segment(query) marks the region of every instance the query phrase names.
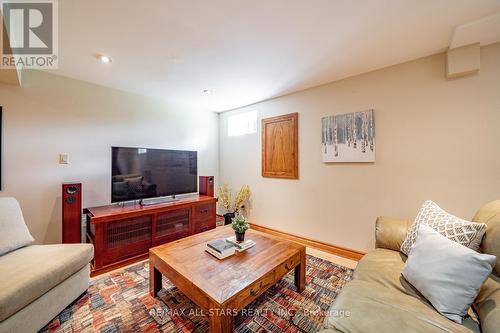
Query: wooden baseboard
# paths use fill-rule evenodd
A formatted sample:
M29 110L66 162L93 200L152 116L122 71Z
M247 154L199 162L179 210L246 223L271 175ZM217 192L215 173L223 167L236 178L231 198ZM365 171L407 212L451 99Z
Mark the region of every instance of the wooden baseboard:
M309 247L317 249L340 256L349 259L358 261L363 257L365 253L355 250L349 249L342 247L314 240L284 232L273 229L259 225L251 223L251 229L263 232L277 236L296 242Z

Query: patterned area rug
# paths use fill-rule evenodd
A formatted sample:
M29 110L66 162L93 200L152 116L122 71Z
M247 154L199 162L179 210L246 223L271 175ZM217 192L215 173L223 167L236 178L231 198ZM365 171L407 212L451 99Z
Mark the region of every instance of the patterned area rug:
M128 332L208 332L208 322L202 311L165 278L163 280L163 288L156 299L149 295L149 276L148 263L144 262L93 281L87 293L63 311L40 332L52 332L63 333L70 332L98 332L105 333ZM289 333L316 332L321 329L326 311L341 289L352 277L352 270L312 256L307 255L306 288L302 294L297 293L293 280L293 271L286 276L252 303L246 307L236 319L236 332L244 333L283 332Z

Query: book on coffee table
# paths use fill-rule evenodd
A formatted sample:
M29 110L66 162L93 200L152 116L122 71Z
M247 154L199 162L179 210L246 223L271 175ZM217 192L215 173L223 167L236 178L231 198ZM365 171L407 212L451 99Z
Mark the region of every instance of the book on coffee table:
M230 243L223 239L218 239L210 241L206 245L206 251L219 259L223 259L228 257L234 254L236 250L236 247L231 243Z
M248 239L243 242L237 242L235 236L233 236L225 239L229 243L234 245L236 249L236 251L241 252L252 247L256 244L253 240L249 239Z

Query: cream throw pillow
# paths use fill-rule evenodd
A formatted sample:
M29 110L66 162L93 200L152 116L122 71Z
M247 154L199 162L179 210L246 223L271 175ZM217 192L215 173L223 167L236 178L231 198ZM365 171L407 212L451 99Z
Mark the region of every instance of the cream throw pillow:
M417 232L420 225L426 225L449 239L467 247L475 251L479 249L483 236L486 230L486 224L470 222L457 217L446 212L433 202L429 200L424 202L417 215L413 224L408 231L405 239L400 248L401 252L408 255L417 237Z
M2 197L0 200L0 256L9 252L33 243L34 241L26 225L19 205L16 199L9 197Z
M402 274L434 307L438 311L446 317L456 322L461 323L473 301L476 297L482 285L491 273L496 261L496 256L478 253L441 235L428 226L421 225L417 231L418 236L405 264Z

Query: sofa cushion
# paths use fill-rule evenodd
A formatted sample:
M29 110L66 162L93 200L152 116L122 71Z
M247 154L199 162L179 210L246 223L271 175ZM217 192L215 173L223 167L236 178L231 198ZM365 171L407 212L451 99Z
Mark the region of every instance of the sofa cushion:
M29 231L25 223L20 206L16 199L11 197L2 197L0 200L0 256L9 252L15 250L24 246L32 244L34 240Z
M482 333L497 333L500 326L500 278L493 275L491 275L482 286L478 295L474 303L474 308L478 314L481 325Z
M405 264L407 258L403 253L385 249L376 249L369 252L359 261L352 277L356 280L360 280L368 282L394 290L420 299L425 302L427 302L425 298L401 275L402 270Z
M60 283L87 265L93 257L93 246L90 244L60 244L56 245L35 245L22 248L0 257L0 322L29 304Z
M446 332L467 333L480 332L478 325L468 317L462 325L451 321L439 314L430 304L423 302L419 299L402 293L392 288L388 288L374 282L361 281L355 279L343 288L328 312L325 322L325 328L335 328L342 332L382 332L386 333L397 332L421 332L430 333L437 332L441 333ZM343 313L345 316L335 316L334 313Z
M483 236L486 230L486 225L483 223L478 223L466 221L446 212L433 202L427 199L423 204L418 213L414 223L407 233L406 239L401 246L401 252L408 255L417 238L418 229L421 224L427 225L447 238L467 247L475 251L479 249Z

